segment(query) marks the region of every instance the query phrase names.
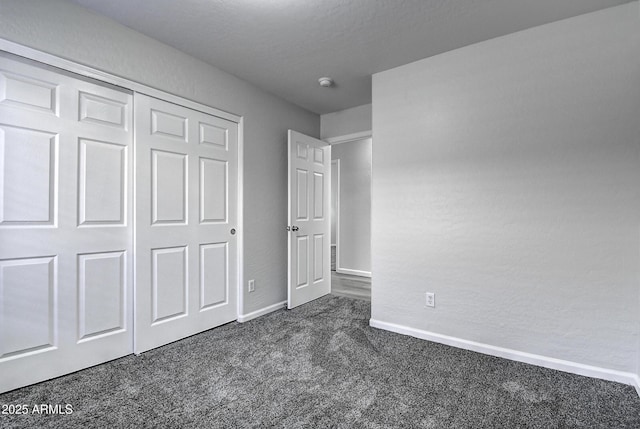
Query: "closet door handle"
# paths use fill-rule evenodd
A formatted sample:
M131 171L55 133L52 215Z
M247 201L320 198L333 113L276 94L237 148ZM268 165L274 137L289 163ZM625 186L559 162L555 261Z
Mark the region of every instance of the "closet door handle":
M235 235L236 233L236 229L234 228L233 227L230 231L231 235Z

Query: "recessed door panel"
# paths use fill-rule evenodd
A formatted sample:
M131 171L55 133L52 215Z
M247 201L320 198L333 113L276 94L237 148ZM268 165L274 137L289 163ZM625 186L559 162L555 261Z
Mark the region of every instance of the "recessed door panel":
M200 222L227 222L227 190L228 184L227 161L205 158L200 158L200 184L199 188L200 196Z
M32 109L35 111L48 113L57 114L57 84L34 78L27 75L21 75L12 73L4 70L0 70L0 104L21 108Z
M78 340L86 340L94 337L119 331L125 328L125 301L126 281L125 252L119 251L105 253L78 255L79 277L78 281L79 297L79 313Z
M186 142L188 134L187 133L188 119L179 115L153 110L151 112L151 134L163 137L167 137L180 140Z
M298 159L307 161L308 157L308 151L309 147L307 143L301 142L296 142L296 155Z
M220 149L227 150L228 146L228 128L218 126L211 124L201 122L199 132L200 139L199 140L200 144L211 145L215 147Z
M0 208L0 224L5 225L28 225L33 226L54 224L56 191L57 141L57 135L42 131L12 127L5 125L0 125L0 200L3 204Z
M101 125L105 125L125 129L127 128L127 112L128 106L126 103L119 100L110 99L93 94L79 92L79 120L85 122L89 122Z
M296 220L300 221L308 219L308 204L309 200L308 195L308 171L301 169L296 169L296 188L297 196L296 205L297 209L296 214Z
M127 147L118 144L81 139L79 143L80 147L79 174L79 225L111 225L116 224L123 225L125 220L127 160L126 159Z
M308 274L309 274L308 269L309 243L309 236L299 236L296 238L297 248L296 246L297 260L297 277L296 288L307 286L309 281Z
M314 172L313 177L314 182L313 185L314 216L314 219L319 220L323 220L325 211L324 208L325 194L324 177L324 173Z
M152 290L153 322L157 322L176 317L187 315L187 251L186 247L176 247L178 248L158 249L152 249Z
M152 180L151 187L152 211L152 224L169 223L186 223L187 219L186 205L187 203L187 156L183 154L167 152L158 150L151 150L152 167L151 170Z
M325 264L323 251L325 246L324 240L325 234L315 234L313 238L314 239L313 252L313 279L314 283L320 281L324 279Z
M8 260L0 261L0 290L2 294L2 316L0 350L0 358L14 357L18 355L50 348L55 346L56 322L56 286L55 257L43 257L39 258Z
M228 243L213 243L200 245L200 309L204 310L227 302L229 290L228 273Z

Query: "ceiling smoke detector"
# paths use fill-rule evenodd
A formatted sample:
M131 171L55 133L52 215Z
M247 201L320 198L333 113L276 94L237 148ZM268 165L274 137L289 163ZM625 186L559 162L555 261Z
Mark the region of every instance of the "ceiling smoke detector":
M332 86L334 82L332 78L328 77L320 77L318 81L321 87L328 87Z

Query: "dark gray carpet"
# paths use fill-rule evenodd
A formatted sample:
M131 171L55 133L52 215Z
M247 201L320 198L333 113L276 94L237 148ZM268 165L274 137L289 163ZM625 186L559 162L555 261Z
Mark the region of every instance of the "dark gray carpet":
M0 416L0 427L38 428L43 427L72 428L240 428L244 427L321 428L569 428L640 428L640 400L633 387L568 374L457 349L368 327L369 302L329 296L292 311L279 311L244 324L233 323L137 356L131 356L50 381L0 395L0 404L73 404L73 415Z

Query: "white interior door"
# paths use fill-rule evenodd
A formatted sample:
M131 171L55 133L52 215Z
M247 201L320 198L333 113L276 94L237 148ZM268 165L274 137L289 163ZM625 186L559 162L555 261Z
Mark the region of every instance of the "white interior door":
M136 271L135 352L139 353L237 319L237 236L235 231L237 219L238 147L238 124L200 112L140 94L135 94L136 144Z
M6 391L68 373L129 354L132 350L132 216L131 169L132 131L132 97L130 93L81 79L5 54L0 54L0 391Z
M331 148L329 144L289 129L288 136L288 235L288 308L290 309L330 293L331 289L330 262L331 228L330 209L331 185Z

